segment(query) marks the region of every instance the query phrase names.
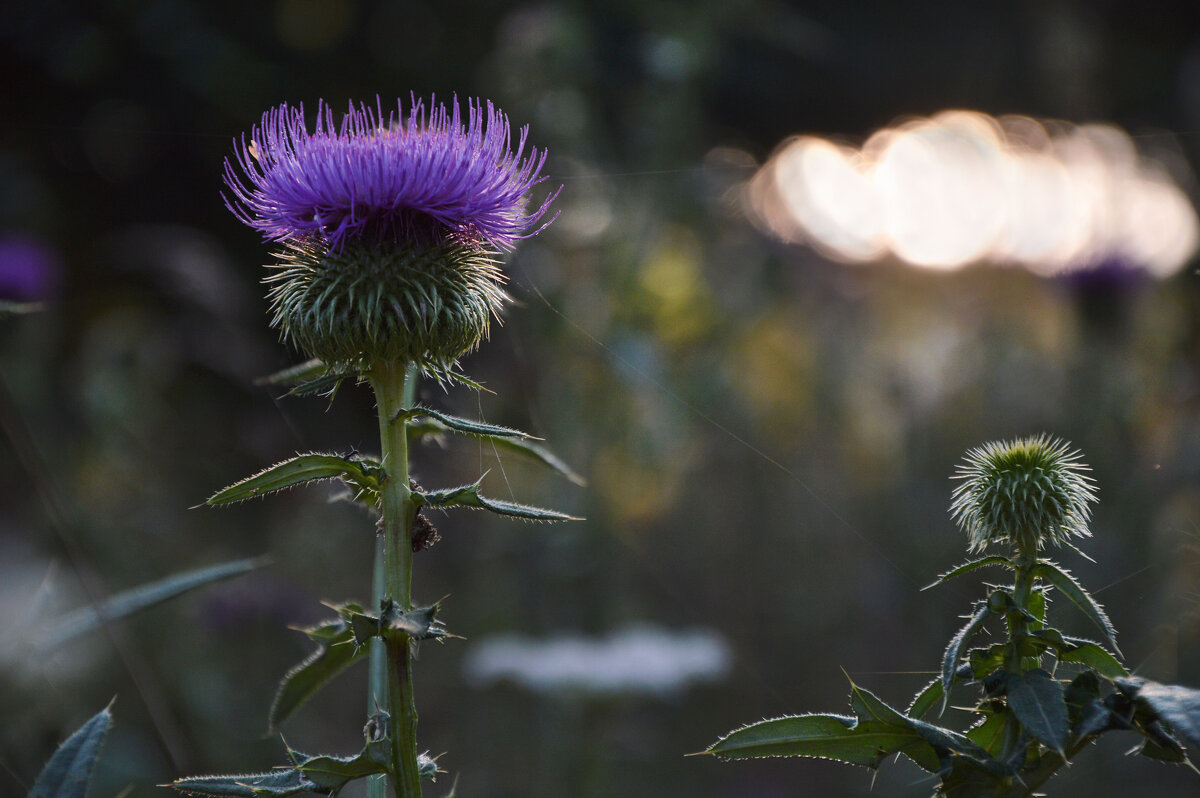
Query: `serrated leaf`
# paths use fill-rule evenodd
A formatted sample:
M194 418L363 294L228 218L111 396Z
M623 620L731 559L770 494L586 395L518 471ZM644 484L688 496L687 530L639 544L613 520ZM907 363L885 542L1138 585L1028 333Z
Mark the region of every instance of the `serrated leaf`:
M990 714L966 732L966 736L984 749L993 757L1000 755L1003 751L1006 720L1006 714L999 712Z
M926 590L943 583L951 579L984 567L1002 566L1011 570L1013 566L1009 558L999 555L991 555L978 559L963 563L942 574L932 583L921 589Z
M197 794L219 798L282 798L313 789L315 785L299 771L293 768L283 768L261 773L197 776L176 779L170 786L180 792L189 795Z
M960 733L904 715L888 705L872 693L851 682L851 705L860 721L884 724L911 731L931 747L931 752L954 752L986 761L988 757L987 752ZM910 757L924 768L929 759L915 757L910 753Z
M991 798L1006 793L1007 775L993 772L965 757L955 757L951 759L949 772L942 775L938 793L939 798Z
M325 755L310 756L289 748L288 753L293 766L278 768L264 773L189 777L175 780L170 786L182 793L215 796L219 798L283 798L302 792L319 792L334 795L351 781L375 774L388 773L386 756L380 756L381 744L387 740L369 742L359 754L351 757L340 757ZM425 754L418 756L418 772L421 780L433 780L438 772L436 762Z
M528 520L549 522L583 520L561 512L485 497L479 493L479 482L470 484L426 493L414 492L414 496L420 504L443 509L455 507L463 507L488 510L495 513Z
M87 721L59 746L35 781L28 794L28 798L85 798L102 744L112 724L111 704Z
M937 703L944 697L944 688L940 677L935 677L919 692L910 705L906 713L909 717L920 719Z
M1010 674L1007 687L1007 699L1009 707L1029 734L1047 747L1065 757L1064 751L1069 735L1069 717L1062 687L1049 673L1041 669L1036 669L1023 674Z
M1129 678L1117 680L1117 685L1137 702L1151 709L1155 715L1165 721L1178 736L1182 738L1185 744L1194 751L1200 751L1200 690L1176 685L1167 685L1140 678Z
M512 453L535 461L549 468L573 483L581 486L586 484L586 480L559 458L535 440L522 438L477 436L488 440L497 450ZM410 441L423 437L450 432L446 425L432 419L409 423L407 428Z
M976 610L965 625L952 638L943 655L941 676L943 689L943 712L945 705L945 701L953 680L962 648L966 641L979 630L991 612L986 602L978 602Z
M1102 629L1113 647L1119 654L1120 650L1116 642L1116 631L1100 605L1068 572L1050 561L1041 561L1035 565L1032 571L1034 577L1042 579L1056 588L1087 615L1098 627Z
M1091 642L1086 642L1060 652L1058 658L1060 662L1067 662L1083 664L1103 676L1113 679L1129 676L1128 672L1114 656L1098 644Z
M412 408L402 409L392 418L393 423L420 416L425 416L435 419L447 430L478 438L506 438L535 439L532 435L516 429L484 423L447 414L419 405Z
M271 562L269 556L239 560L192 570L115 594L97 605L78 609L50 622L41 631L34 642L35 651L42 652L53 649L108 622L122 618L202 587L247 573Z
M398 609L395 604L387 600L380 616L354 611L345 611L344 616L349 620L354 644L363 648L371 637L380 636L384 628L404 633L415 642L431 639L440 639L454 636L449 633L443 623L435 618L440 608L441 601L429 606L419 607L406 611Z
M272 732L333 678L355 662L367 656L367 649L353 644L352 632L343 622L317 627L322 630L318 648L302 661L288 671L281 680L270 709L268 718L269 728ZM309 637L315 637L310 630ZM326 630L334 633L326 635Z
M911 742L916 735L891 731L858 730L856 719L836 715L812 714L766 720L737 729L714 743L704 752L726 759L792 756L802 756L831 759L851 764L875 768L898 743Z
M313 481L340 479L359 487L374 487L377 491L379 479L377 474L368 474L370 461L351 460L339 455L322 453L310 453L297 456L281 462L221 490L206 500L206 504L214 506L245 501L269 493Z
M1112 727L1113 712L1098 699L1092 699L1081 708L1079 721L1073 729L1075 736L1080 739L1088 736L1100 734Z

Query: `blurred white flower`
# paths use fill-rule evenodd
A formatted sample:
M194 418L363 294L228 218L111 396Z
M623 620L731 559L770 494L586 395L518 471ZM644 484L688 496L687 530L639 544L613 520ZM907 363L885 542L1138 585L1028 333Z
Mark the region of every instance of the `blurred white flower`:
M463 663L464 675L469 683L479 686L501 681L509 681L534 692L581 692L603 695L634 693L667 696L681 692L693 684L717 682L728 675L732 662L732 652L725 640L713 631L698 629L677 632L645 625L631 627L602 638L591 638L569 633L541 640L514 635L494 636L472 645Z

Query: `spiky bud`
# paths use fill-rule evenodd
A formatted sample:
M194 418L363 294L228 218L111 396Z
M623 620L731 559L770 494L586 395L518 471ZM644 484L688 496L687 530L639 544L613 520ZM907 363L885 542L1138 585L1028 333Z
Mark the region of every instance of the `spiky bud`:
M967 533L970 551L983 551L990 543L1007 542L1020 551L1035 552L1050 543L1060 545L1071 537L1089 537L1090 505L1097 500L1094 482L1086 473L1089 469L1081 460L1081 453L1064 441L1042 435L1008 441L991 442L967 452L953 478L964 480L953 492L950 510L955 522Z

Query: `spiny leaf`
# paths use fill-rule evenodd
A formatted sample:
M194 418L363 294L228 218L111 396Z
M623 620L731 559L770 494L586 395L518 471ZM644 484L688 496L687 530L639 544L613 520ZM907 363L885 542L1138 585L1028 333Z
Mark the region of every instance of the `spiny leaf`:
M1150 708L1154 714L1170 725L1171 729L1195 752L1200 750L1200 690L1177 685L1167 685L1140 678L1129 678L1117 680L1118 687L1137 702Z
M35 781L27 798L86 798L95 764L105 737L112 724L111 704L95 715L76 731L57 749Z
M399 410L392 420L392 424L420 416L426 416L434 419L442 424L448 430L479 438L516 438L533 439L534 436L519 430L462 418L443 413L423 406L417 405L412 408Z
M368 474L369 461L348 459L339 455L320 453L309 453L290 458L220 490L205 502L209 505L220 505L244 501L307 482L340 478L359 487L374 487L377 491L379 479L377 474Z
M1110 653L1095 643L1087 642L1059 653L1059 662L1069 662L1082 664L1092 669L1101 675L1111 679L1125 677L1129 675L1124 666Z
M910 717L920 719L937 703L941 700L944 694L944 688L940 676L934 678L916 696L909 707L906 714Z
M387 738L368 742L363 751L353 757L340 757L325 755L310 756L288 748L288 754L292 761L292 766L255 774L199 776L178 779L169 785L181 793L214 796L218 798L283 798L302 792L317 792L335 795L351 781L371 775L388 773L386 753L381 756L381 743L387 745ZM433 780L438 772L436 762L426 754L418 756L418 772L421 780Z
M966 732L966 736L971 740L983 748L994 757L1000 754L1003 750L1004 734L1006 723L1006 715L1002 713L992 713Z
M505 437L483 436L475 436L486 440L499 451L508 452L534 460L549 468L573 483L581 486L586 484L586 480L550 451L532 439ZM430 419L409 423L407 431L411 440L452 431L447 426L436 420Z
M930 585L925 586L922 590L927 590L953 578L984 567L995 566L1002 566L1011 570L1013 566L1009 558L999 555L990 555L958 565L940 576Z
M1098 626L1103 630L1115 651L1120 655L1120 650L1116 642L1116 632L1110 621L1099 604L1066 570L1049 561L1041 561L1035 565L1032 571L1034 577L1042 579L1055 587L1086 614Z
M39 634L34 644L36 651L43 652L52 649L107 622L119 619L207 585L244 574L270 563L269 556L239 560L180 573L152 583L121 592L95 606L78 609L49 623Z
M963 645L973 635L977 632L991 612L987 602L978 602L976 610L965 625L953 636L944 653L942 664L943 708L944 712L946 698L953 680Z
M872 693L851 682L851 704L861 723L873 722L911 731L931 747L931 753L953 752L987 761L989 754L960 733L904 715L888 705ZM930 756L915 756L905 749L906 754L924 768L930 760ZM935 765L933 771L940 769Z
M338 631L320 641L320 645L306 658L288 671L281 680L269 712L269 728L272 732L335 676L360 659L367 655L367 648L354 645L352 631L342 622L337 622Z
M1007 690L1008 705L1027 732L1033 737L1065 758L1064 750L1069 734L1069 717L1062 687L1047 671L1036 669L1020 675L1010 674Z
M201 776L196 776L177 779L169 785L180 792L189 795L197 794L222 798L280 798L315 789L315 785L299 771L293 768L280 769L259 773Z
M436 617L441 605L440 601L428 606L420 607L405 611L400 609L388 599L379 616L355 611L348 611L343 614L349 622L353 641L356 646L364 647L371 637L380 636L385 629L403 633L416 642L429 639L439 640L448 637L454 637Z
M812 714L766 720L737 729L714 743L704 752L726 759L790 756L803 756L832 759L851 764L875 768L887 755L887 751L915 738L914 734L889 730L859 730L855 719L836 715Z
M560 521L583 520L561 512L483 497L479 492L480 482L432 492L414 492L414 497L423 505L445 509L458 506L463 507L485 509L495 513L535 521Z

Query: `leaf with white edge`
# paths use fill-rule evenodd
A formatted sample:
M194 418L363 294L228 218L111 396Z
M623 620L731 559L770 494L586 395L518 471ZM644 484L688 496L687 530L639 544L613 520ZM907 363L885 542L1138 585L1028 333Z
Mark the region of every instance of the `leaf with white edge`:
M420 416L426 416L440 422L447 430L478 438L510 438L535 439L535 436L516 429L471 420L443 413L417 404L412 408L399 410L392 420L392 424Z
M1078 739L1099 734L1111 728L1113 721L1113 714L1111 710L1098 700L1093 699L1081 708L1079 721L1072 731Z
M91 780L94 767L104 740L112 724L111 703L110 705L96 714L71 735L53 754L29 791L27 798L85 798Z
M910 705L906 714L910 717L920 720L936 704L944 697L944 688L940 677L935 677L919 692Z
M1010 674L1007 686L1007 697L1008 705L1027 732L1044 745L1065 757L1064 751L1069 735L1069 716L1062 685L1043 669L1036 669L1020 675Z
M1200 752L1200 690L1177 685L1167 685L1140 678L1117 679L1118 686L1136 702L1148 707L1159 718L1166 722L1193 752Z
M35 651L42 652L53 649L76 637L100 627L105 623L117 620L202 587L247 573L270 563L271 557L260 557L239 560L201 568L181 573L113 595L98 605L81 608L50 622L38 635L34 643Z
M520 518L526 520L551 522L583 520L561 512L484 497L479 492L479 482L432 492L414 492L414 496L421 505L445 509L456 507L463 507L488 510L495 513Z
M932 583L921 589L927 590L958 576L971 572L980 568L994 566L1001 566L1011 570L1013 566L1010 558L999 555L991 555L958 565L940 576Z
M931 747L931 752L953 752L985 761L989 759L988 753L960 733L904 715L888 705L872 693L851 682L851 705L860 721L883 724L911 731ZM924 768L930 758L915 756L907 750L902 750Z
M1098 644L1093 642L1085 642L1060 652L1058 658L1060 662L1079 663L1110 679L1125 677L1129 675L1127 669L1110 653Z
M1055 587L1086 614L1097 626L1103 630L1114 650L1120 655L1120 650L1116 642L1116 631L1100 605L1073 577L1070 573L1049 561L1041 561L1035 565L1032 571L1033 576L1041 579Z
M283 798L302 792L318 792L334 795L351 781L371 775L388 773L387 762L387 737L368 743L358 755L347 757L323 755L310 756L288 748L288 754L292 761L292 766L278 768L264 773L228 775L200 776L178 779L169 785L181 793L214 796L218 798ZM418 756L418 773L421 780L433 780L438 772L436 762L426 754Z
M868 731L865 735L857 729L857 722L854 718L825 714L810 714L766 720L740 728L721 738L704 752L726 759L797 756L831 759L851 764L874 768L886 757L888 748L899 742L910 742L915 735Z
M259 773L182 777L168 785L186 795L202 795L220 798L282 798L315 789L315 785L299 771L293 768L280 769Z
M268 719L269 731L273 732L288 718L332 679L354 663L367 656L367 649L354 644L352 631L341 621L337 623L313 628L322 630L319 645L310 655L289 670L281 680L270 709ZM326 629L336 632L325 637Z
M967 624L960 629L951 640L943 655L941 675L943 690L943 702L942 711L944 711L947 694L953 681L963 646L969 638L977 632L991 613L989 606L986 602L978 602L975 612L968 620Z
M966 732L966 736L985 750L994 757L999 755L1003 752L1006 722L1006 714L997 712L990 714Z
M356 487L378 489L380 479L377 470L369 460L352 460L339 455L322 453L308 453L285 460L221 490L205 501L209 505L220 505L244 501L307 482L340 479Z

